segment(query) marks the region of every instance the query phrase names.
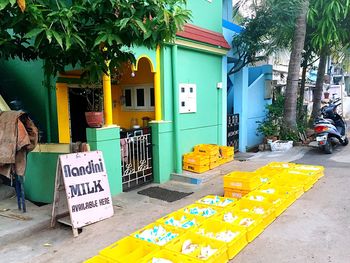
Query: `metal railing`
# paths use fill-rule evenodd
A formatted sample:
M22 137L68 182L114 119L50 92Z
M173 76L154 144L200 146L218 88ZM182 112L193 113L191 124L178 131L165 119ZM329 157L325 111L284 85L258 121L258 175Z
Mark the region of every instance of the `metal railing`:
M237 151L239 150L239 114L228 114L227 117L227 146L233 146L236 152Z
M122 177L122 181L123 191L126 191L153 181L152 153L152 149L151 134L150 129L145 135L142 130L135 132L127 135L127 137L120 139L121 147L121 155ZM141 135L137 135L136 136L137 132L141 132Z

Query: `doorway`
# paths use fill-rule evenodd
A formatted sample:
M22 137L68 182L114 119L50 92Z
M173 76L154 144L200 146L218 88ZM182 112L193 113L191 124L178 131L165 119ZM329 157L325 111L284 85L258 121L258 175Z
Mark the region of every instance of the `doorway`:
M69 106L70 120L70 124L71 142L87 142L86 133L86 129L88 126L86 122L85 116L85 112L87 107L87 102L85 97L83 96L84 90L83 88L69 88Z

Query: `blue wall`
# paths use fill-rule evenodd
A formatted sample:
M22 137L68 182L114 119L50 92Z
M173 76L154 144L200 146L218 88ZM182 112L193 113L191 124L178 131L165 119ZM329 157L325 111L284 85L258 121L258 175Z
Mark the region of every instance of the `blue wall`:
M266 104L271 103L271 100L265 100L264 96L265 88L265 81L272 79L272 65L265 65L260 67L246 67L234 75L227 76L227 113L237 113L240 115L239 138L239 150L243 152L261 143L263 138L257 134L258 121L262 121L266 115L265 108ZM232 23L232 0L223 0L223 34L227 42L231 44L233 36L240 33L243 29L241 27ZM234 65L228 61L227 66L223 65L223 70L229 71ZM234 56L232 48L227 55L227 60L233 60Z
M263 135L257 135L258 122L263 120L266 115L265 109L266 105L271 103L270 99L266 100L264 97L265 89L265 81L272 79L272 65L264 65L264 66L252 68L249 68L249 81L253 81L248 88L248 98L247 102L248 104L247 124L247 138L248 136L247 144L246 148L251 148L261 143L263 139Z
M223 19L224 19L228 21L232 22L232 13L233 9L232 4L232 0L223 0L223 11L222 9Z
M261 143L263 139L262 135L257 135L258 121L262 121L266 115L265 106L271 102L271 100L265 100L264 96L265 90L265 81L272 79L272 65L263 65L265 66L250 68L244 68L239 72L229 77L233 84L233 88L228 95L228 113L233 104L234 109L234 113L238 113L240 115L239 142L239 151L244 152Z

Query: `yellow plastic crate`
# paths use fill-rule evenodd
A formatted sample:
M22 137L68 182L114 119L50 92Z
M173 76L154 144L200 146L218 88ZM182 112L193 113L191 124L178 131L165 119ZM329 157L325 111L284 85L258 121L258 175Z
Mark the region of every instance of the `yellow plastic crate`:
M156 245L160 247L163 247L168 243L180 237L184 232L184 230L170 226L162 224L158 222L157 222L150 224L139 230L131 234L130 236L140 240L145 243L148 244ZM165 229L165 233L156 236L154 235L150 238L145 239L142 235L143 233L152 231L157 232L161 231L158 229Z
M229 259L231 259L237 255L248 243L246 235L246 230L245 228L222 222L223 221L208 219L204 224L197 228L193 230L196 234L200 235L220 241L225 242L227 246L227 251ZM232 238L232 240L228 241L218 239L217 235L223 232L226 232L229 231L237 235Z
M227 162L229 161L225 158L220 158L218 159L219 165L222 165L226 163Z
M276 186L283 187L287 189L289 190L287 191L294 193L296 198L297 199L301 197L304 193L304 187L302 183L301 185L301 182L296 180L292 180L284 178L279 178L275 180L274 180L272 184Z
M113 260L107 258L100 255L98 255L93 257L88 259L89 260L84 261L84 263L113 263L117 261Z
M223 223L227 223L236 226L242 227L246 229L246 238L248 242L252 242L258 235L262 233L264 229L263 224L263 218L253 214L243 213L233 209L234 208L229 208L227 209L226 209L221 213L214 217L213 216L213 220L216 220Z
M260 190L255 190L244 197L244 199L261 202L267 202L273 205L273 207L275 210L276 217L286 210L288 206L288 202L286 196L282 195L274 194L267 194Z
M206 154L194 152L192 152L183 155L183 163L198 165L206 165L210 163L210 160L208 155Z
M324 167L322 166L306 165L300 164L296 164L295 167L293 167L295 171L307 172L308 173L315 174L318 179L324 176Z
M223 158L225 161L225 163L230 162L234 160L234 155L230 156Z
M244 198L242 198L242 199L238 201L236 205L233 209L240 212L244 213L253 214L262 218L262 225L264 229L268 226L275 220L276 216L275 210L273 207L273 205L267 202L260 202L248 200Z
M164 225L166 225L172 227L183 229L190 229L195 228L199 226L204 222L205 218L196 216L190 214L186 214L182 212L178 211L171 213L166 216L159 219L156 221Z
M301 185L303 185L304 191L305 192L309 190L317 181L317 177L314 175L308 175L298 172L291 170L287 170L289 171L285 171L284 174L285 178L299 182L300 182Z
M148 243L144 242L133 237L126 237L116 242L104 249L99 252L100 256L107 258L110 262L125 263L134 262L138 262L142 258L150 253L160 250L158 246Z
M215 156L219 155L219 146L212 144L199 144L194 147L194 152L198 152L205 153L211 156Z
M201 165L197 165L193 164L183 163L183 168L184 170L193 172L198 173L202 173L208 171L209 171L210 167L209 168L209 164Z
M239 189L229 188L224 188L224 197L234 198L239 199L241 198L250 192L252 191L237 190Z
M192 253L186 254L182 254L184 255L192 260L191 262L195 262L216 263L224 263L228 262L228 257L226 243L222 242L201 236L194 233L188 232L178 239L166 246L165 248L178 253L182 253L182 250L184 242L189 240L194 244L199 245ZM200 259L199 257L202 248L206 247L209 246L213 249L217 249L215 253L206 259Z
M259 175L253 172L248 172L236 171L228 174L224 176L224 188L232 188L240 190L250 191L254 190L260 186L262 184L260 180Z
M219 161L219 159L215 160L217 161L211 161L209 165L209 168L212 169L213 169L221 165Z
M272 167L266 166L262 166L264 167L259 168L256 170L254 171L258 174L265 174L275 178L276 177L280 176L281 175L281 171L284 171L282 170L275 169Z
M257 190L266 194L270 194L274 195L275 194L280 195L285 197L285 201L286 203L284 204L286 208L287 208L296 201L297 197L296 198L296 193L287 188L278 185L274 185L272 182L272 184L268 184L261 187Z
M162 250L150 254L143 258L139 263L151 263L155 262L151 260L156 259L164 259L174 263L189 263L194 262L188 257L184 256L180 253L172 251L166 249L162 249Z
M226 158L230 157L234 155L234 147L226 146L219 146L219 150L222 157Z
M217 207L222 208L226 208L235 206L237 199L233 198L222 197L220 196L208 195L196 201L196 203L201 204Z
M218 153L214 155L210 155L209 157L210 163L212 162L216 162L217 161L221 158L219 154Z
M256 170L255 171L256 175L257 173L260 179L263 184L266 183L270 183L275 179L280 177L283 172L280 172L282 171L272 169L272 170L268 167L263 167Z
M264 167L267 167L271 169L283 171L283 170L292 168L296 165L294 163L284 162L272 162L268 164Z
M177 211L179 211L184 213L193 215L197 217L202 217L206 218L206 219L216 215L222 211L222 208L217 207L213 207L201 204L192 204L181 209Z

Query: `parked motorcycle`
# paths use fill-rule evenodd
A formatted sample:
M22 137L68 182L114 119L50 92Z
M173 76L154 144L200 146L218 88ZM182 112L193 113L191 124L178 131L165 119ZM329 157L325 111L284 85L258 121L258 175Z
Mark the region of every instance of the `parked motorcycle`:
M314 130L316 134L316 140L318 143L318 145L325 153L330 154L333 152L333 147L337 144L341 144L345 147L349 142L346 134L347 130L347 125L343 118L337 113L337 106L341 105L340 98L333 100L326 105L322 107L320 111L321 115L315 120L314 125Z

